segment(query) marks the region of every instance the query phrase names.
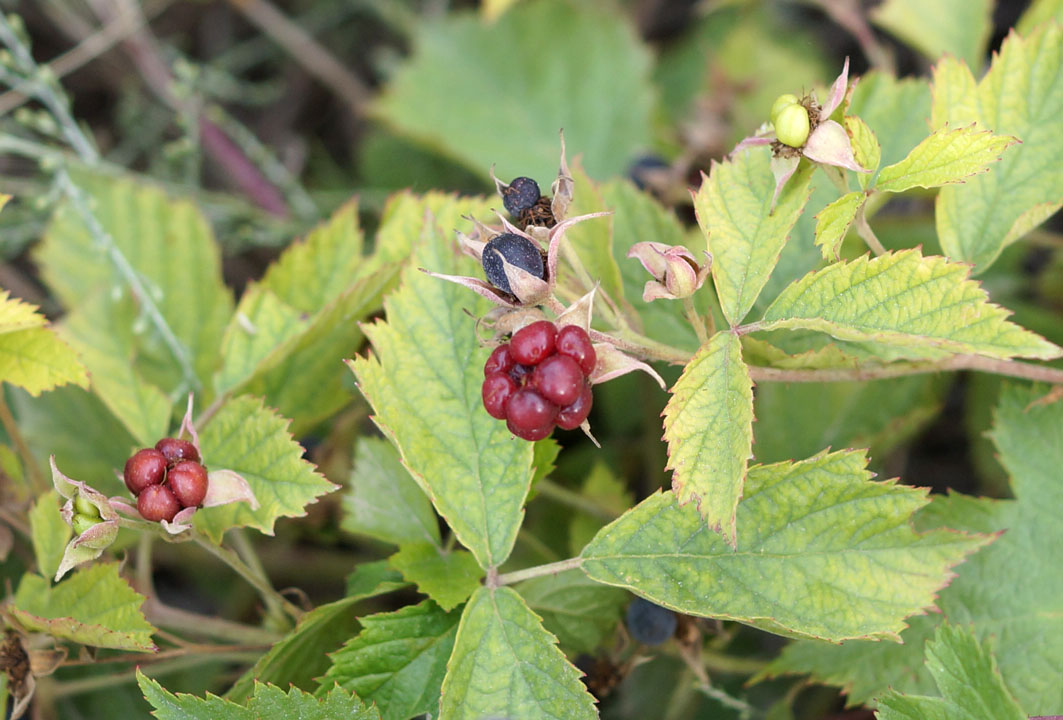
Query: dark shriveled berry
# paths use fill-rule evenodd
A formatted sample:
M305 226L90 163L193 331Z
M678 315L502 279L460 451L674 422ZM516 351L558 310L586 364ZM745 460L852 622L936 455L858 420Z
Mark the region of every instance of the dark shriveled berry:
M558 354L545 358L535 369L530 380L530 385L546 399L562 407L570 405L578 399L584 384L584 376L577 362L570 357Z
M482 386L482 401L489 415L497 419L505 419L507 405L511 397L518 389L517 383L507 374L497 372L486 376Z
M167 483L176 500L184 507L192 507L201 505L206 495L208 487L208 475L206 469L199 463L188 459L177 463L168 473Z
M519 268L538 278L543 279L545 274L545 268L542 254L536 245L529 239L514 233L503 233L492 238L483 249L481 261L485 276L491 284L507 293L513 292L503 266L503 260Z
M508 404L506 414L507 426L514 435L526 440L539 440L549 435L552 430L558 410L557 406L547 400L530 388L522 388L512 395Z
M565 430L573 430L579 427L588 416L593 404L593 395L590 385L584 385L578 398L571 404L560 409L555 421L558 427Z
M525 365L536 365L554 353L557 330L552 322L543 320L532 323L517 331L510 340L510 354L516 362Z
M633 639L647 645L659 645L669 639L675 632L678 623L676 613L670 609L662 607L642 598L635 598L627 608L626 617L626 625Z
M594 370L597 360L595 351L589 335L581 327L573 325L567 325L559 329L556 340L556 350L558 354L569 356L577 362L585 375L590 375Z
M137 510L144 519L155 522L165 519L170 522L180 509L180 505L172 493L167 487L160 485L150 485L140 494L137 501Z
M182 460L191 460L196 462L200 462L200 456L195 446L191 442L175 438L163 438L157 442L155 448L161 452L166 458L168 462L172 465Z
M502 344L494 349L485 364L484 369L484 373L485 377L494 373L508 373L514 366L514 362L510 354L508 344Z
M123 476L126 486L134 496L139 495L145 488L161 483L164 479L167 467L167 461L163 453L156 449L146 448L138 451L126 461Z
M512 216L517 217L523 212L532 208L539 200L541 195L539 186L535 180L522 176L514 179L502 192L503 205Z

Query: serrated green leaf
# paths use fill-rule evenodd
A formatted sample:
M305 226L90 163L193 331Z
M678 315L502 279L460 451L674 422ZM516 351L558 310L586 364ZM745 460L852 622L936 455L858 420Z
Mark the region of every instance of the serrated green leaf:
M346 595L360 599L372 597L405 587L410 584L403 579L399 571L391 567L387 559L360 564L346 579Z
M259 720L250 710L234 703L209 693L203 698L183 693L171 694L155 680L145 676L138 667L136 671L137 682L145 698L154 709L153 716L161 720Z
M454 643L461 612L445 612L429 599L417 605L407 606L394 612L371 615L362 618L363 630L332 655L332 665L322 680L320 693L335 684L380 707L382 720L401 720L425 713L435 714L439 706L440 690Z
M84 387L89 386L86 369L71 347L64 342L48 327L46 318L33 306L10 297L8 290L0 289L0 382L7 382L24 389L34 396L61 385L71 383Z
M1006 148L1015 143L1015 139L978 129L976 124L953 129L946 127L938 129L913 149L904 160L882 169L874 186L875 190L886 192L901 192L916 187L930 188L960 182L972 175L986 171L991 163L998 161Z
M849 348L833 342L826 342L820 345L801 346L802 335L819 338L824 337L818 334L794 332L795 333L768 333L769 336L780 336L772 340L783 340L791 345L789 352L767 341L748 335L742 336L743 358L750 366L762 366L786 369L851 368L859 366L862 358L848 352Z
M938 0L934 2L921 2L917 0L888 0L872 10L870 14L873 22L892 33L933 60L946 53L954 54L966 61L969 66L981 66L992 27L991 19L993 3L989 0Z
M776 185L769 164L769 153L755 150L738 154L733 160L713 164L709 176L702 183L693 201L700 227L707 237L708 249L713 258L712 274L723 314L732 326L738 325L752 307L776 264L788 236L810 196L811 166L799 169L785 186L774 206L772 202Z
M825 260L830 261L839 259L839 252L842 244L858 212L864 205L868 196L864 192L854 191L846 194L831 203L816 215L817 222L815 234L815 243L819 248Z
M25 329L41 327L47 324L47 319L40 313L38 308L17 298L13 298L8 290L0 288L0 334L4 334Z
M292 244L269 268L261 282L262 288L269 291L287 305L303 313L314 314L350 287L358 276L360 268L365 264L363 258L363 236L358 220L358 209L356 201L350 201L335 211L330 219L312 230L305 239Z
M302 458L303 451L287 431L288 421L263 405L261 400L244 396L228 401L199 433L201 455L210 470L229 469L243 476L256 496L260 508L252 510L248 504L241 502L198 510L193 517L196 528L219 543L226 530L235 527L251 527L272 535L275 521L280 517L299 517L304 515L306 506L337 487L316 472L313 465Z
M449 611L466 600L480 585L484 572L472 554L462 550L444 552L434 545L422 542L403 545L389 559L390 564L402 573L406 580L416 584L419 591L431 598L445 611Z
M480 588L470 600L463 613L442 690L439 720L479 720L496 715L511 720L550 718L569 720L598 718L593 699L579 679L580 673L565 658L556 645L556 639L543 628L539 620L515 591L507 587L494 589Z
M862 167L869 169L871 173L858 173L857 176L861 189L866 189L877 171L881 162L881 147L874 133L870 127L863 119L856 115L847 115L842 118L845 129L850 138L855 160Z
M874 132L874 136L881 145L881 162L888 165L899 161L926 136L927 127L924 120L930 116L930 90L927 81L922 78L909 78L899 79L888 73L873 71L862 76L853 90L848 112L851 116L858 116ZM861 179L874 180L874 174L860 174Z
M344 514L340 526L345 530L395 544L427 542L439 547L441 542L436 516L427 497L403 466L396 450L388 441L375 438L361 438L357 443L353 468L348 484L350 489L343 497Z
M619 623L623 608L631 596L621 589L600 584L590 579L582 572L570 571L531 579L514 586L531 610L541 617L544 628L557 637L562 648L567 651L592 653L607 642Z
M232 312L232 295L222 282L220 253L207 220L195 205L184 199L171 199L157 187L138 184L130 178L78 172L74 180L92 198L94 214L130 264L144 278L170 328L189 351L196 374L204 383L215 369L223 330ZM58 208L35 255L45 281L66 307L73 307L99 290L108 293L115 288L126 288L124 281L85 229L81 216L67 204ZM169 390L179 382L180 372L171 354L154 335L142 339L142 348L154 357L153 371L166 380L165 389ZM114 294L117 302L129 291Z
M40 496L29 513L31 536L39 574L48 579L55 575L72 533L71 529L62 518L59 511L59 496L53 489Z
M61 334L79 353L91 375L91 389L120 421L142 447L152 447L159 438L165 436L171 419L171 400L157 387L147 381L134 365L137 344L132 331L136 311L129 299L115 302L97 292L96 297L86 298L66 316L61 327Z
M1048 359L1063 355L1063 350L1034 334L1006 320L1007 311L989 302L986 294L977 283L968 279L969 267L937 256L924 257L915 249L834 264L806 276L785 289L767 310L761 323L763 329L800 328L827 333L840 340L877 342L904 348L929 348L958 353L973 353L1002 358L1021 356Z
M971 630L946 624L939 626L932 641L926 645L926 664L943 697L922 697L891 692L879 699L877 717L881 720L981 720L985 718L996 720L1026 720L1027 716L1004 686L992 654L980 643Z
M987 75L975 86L968 70L946 60L934 70L934 126L966 124L973 121L999 135L1018 137L1022 144L1011 148L991 173L969 179L964 185L944 187L936 200L936 223L942 246L950 257L975 264L978 273L994 262L1007 242L1016 240L1019 234L1011 232L1018 222L1023 229L1030 228L1028 212L1036 206L1059 207L1063 200L1063 111L1063 25L1048 22L1026 38L1013 33L1004 42Z
M818 455L805 461L751 467L737 517L743 532L734 551L706 527L695 509L678 505L672 492L655 494L602 530L583 553L583 571L599 582L626 587L654 602L684 613L737 620L781 634L839 640L855 637L897 639L907 617L932 606L934 595L950 578L949 568L989 539L942 530L916 534L909 523L912 513L927 502L927 491L886 482L871 482L863 451L847 451Z
M597 178L622 173L633 154L651 144L650 112L653 99L650 83L651 56L623 15L587 5L551 1L522 4L489 26L473 14L454 14L418 23L413 56L399 71L373 108L390 126L484 174L496 162L498 176L506 180L519 175L531 176L546 188L557 172L558 128L564 128L568 148L584 155L587 170ZM619 76L626 80L618 86L613 80Z
M669 457L666 469L674 470L672 483L680 503L685 505L693 500L699 512L711 528L733 546L736 542L736 508L742 495L748 461L751 457L753 410L752 384L747 367L741 358L741 345L738 336L720 331L691 360L671 391L672 396L664 410L664 438L668 443Z
M458 285L430 277L414 269L420 267L447 274L480 274L474 261L453 252L451 231L442 224L424 224L426 207L410 203L404 213L419 213L420 225L405 220L406 226L423 238L398 290L385 301L387 320L364 327L373 345L373 356L349 362L362 391L375 410L374 421L398 447L404 463L465 547L472 551L483 568L500 564L508 557L523 515L522 506L531 481L532 445L514 438L502 423L488 416L481 403L482 368L489 351L478 342L474 321L466 312L478 315L486 313L488 303Z
M1063 23L1063 0L1033 0L1016 24L1014 29L1020 34L1024 36L1029 34L1035 30L1037 26L1055 19L1058 23Z
M118 573L118 563L101 563L79 571L57 585L50 587L47 580L34 574L25 574L16 592L13 604L6 609L25 630L45 633L57 638L97 647L149 652L157 649L150 639L154 630L139 609L145 598L134 591Z
M374 707L368 706L359 698L340 688L334 688L322 697L316 697L297 688L290 688L287 692L271 685L258 685L248 703L248 707L254 718L283 720L289 718L303 720L381 720L380 712Z

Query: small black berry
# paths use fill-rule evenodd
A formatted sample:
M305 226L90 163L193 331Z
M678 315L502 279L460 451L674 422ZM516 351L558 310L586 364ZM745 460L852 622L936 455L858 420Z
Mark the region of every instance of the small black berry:
M529 239L514 233L503 233L492 238L485 246L482 253L482 266L488 282L507 293L513 292L503 266L503 260L519 268L538 278L543 279L545 274L545 267L542 255L537 246Z
M678 622L675 611L662 607L637 596L628 607L626 614L626 625L633 639L647 645L659 645L668 640L675 632Z
M169 472L167 483L176 500L184 507L199 506L205 497L208 489L208 476L204 467L197 462L189 460L179 461Z
M512 216L517 217L523 212L532 208L539 200L541 195L539 187L535 180L523 176L514 179L502 192L503 204L505 208Z
M163 453L156 449L148 448L140 450L126 461L123 476L126 486L134 496L139 495L147 487L161 483L164 479L167 467L167 460Z
M137 499L137 510L144 519L155 522L162 520L172 521L174 517L181 508L178 501L167 487L160 485L151 485L143 490Z
M171 466L182 460L191 460L196 462L200 462L200 456L195 446L191 442L175 438L163 438L156 443L155 448L161 452Z

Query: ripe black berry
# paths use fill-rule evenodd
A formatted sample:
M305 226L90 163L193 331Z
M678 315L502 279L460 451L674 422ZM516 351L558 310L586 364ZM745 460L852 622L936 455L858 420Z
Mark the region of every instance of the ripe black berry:
M482 253L482 266L488 282L507 293L513 292L503 266L503 260L519 268L540 279L544 278L545 268L542 255L538 247L529 239L514 233L503 233L492 238L485 246Z
M165 519L170 522L180 509L180 505L172 493L167 487L160 485L151 485L143 490L139 496L137 502L138 511L144 519L155 522Z
M554 353L557 330L553 323L545 320L532 323L514 333L510 343L510 353L515 362L525 365L536 365Z
M502 192L503 204L505 208L512 216L517 217L523 212L532 208L540 199L540 189L535 180L527 177L517 177Z
M584 375L577 362L568 356L556 354L543 360L535 369L530 380L530 385L546 399L562 407L568 406L578 399L584 385Z
M565 430L573 430L580 426L589 414L593 403L593 394L589 384L585 384L576 400L569 405L560 409L555 421L557 426Z
M492 352L485 364L484 371L485 377L491 374L500 372L507 373L513 368L514 362L509 352L509 344L504 344L497 347Z
M557 353L571 357L577 362L585 375L590 375L594 370L597 360L595 350L588 334L581 327L573 325L566 325L558 331L556 342Z
M204 467L197 462L189 460L179 461L169 472L167 482L173 495L182 507L188 507L199 506L205 497L208 489L208 476Z
M532 389L522 388L513 394L508 403L506 410L507 427L515 435L523 439L532 441L542 439L549 435L553 428L558 406L548 401Z
M482 398L484 406L489 415L497 419L505 419L507 403L518 388L518 384L507 374L496 372L486 376L482 386Z
M163 453L156 449L149 448L138 451L126 461L123 475L126 486L135 497L143 492L145 488L161 483L164 479L167 467L167 460Z
M157 442L155 448L161 452L171 466L181 460L191 460L196 462L200 462L200 456L194 445L188 441L175 438L163 438Z
M677 617L675 612L667 608L662 607L642 598L635 598L627 608L626 617L626 625L633 639L647 645L658 645L669 639L675 632L677 625Z

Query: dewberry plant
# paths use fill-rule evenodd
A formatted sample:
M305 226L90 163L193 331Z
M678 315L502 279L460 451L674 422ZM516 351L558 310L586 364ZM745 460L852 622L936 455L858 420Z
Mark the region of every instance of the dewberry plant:
M414 48L375 95L302 26L268 3L233 3L366 122L366 100L388 133L367 138L359 198L323 185L336 163L317 158L296 174L220 105L268 91L239 70L260 43L200 66L161 51L149 18L128 27L136 69L157 85L171 142L115 143L74 114L69 97L18 15L0 19L0 79L35 108L0 124L0 152L23 161L0 221L40 227L29 252L37 273L0 293L1 553L6 590L0 606L0 694L11 717L118 715L199 718L818 718L849 708L880 718L1025 718L1063 713L1058 668L1063 667L1060 503L1063 499L1063 249L1056 215L1063 204L1063 19L1051 3L1034 3L989 54L990 14L980 3L951 7L949 35L933 35L935 5L887 1L866 16L830 3L814 4L855 38L854 55L836 57L812 44L791 4L706 9L655 61L620 10L557 0L531 0L430 17L382 14L376 19ZM957 467L934 461L935 437L965 446ZM222 163L234 185L221 191L200 171L203 158ZM266 265L234 286L232 266L266 255ZM927 74L898 79L898 57ZM673 159L638 157L648 146Z

